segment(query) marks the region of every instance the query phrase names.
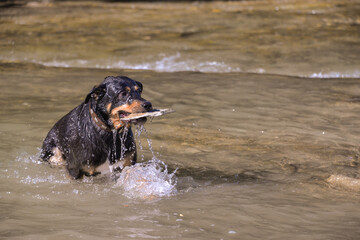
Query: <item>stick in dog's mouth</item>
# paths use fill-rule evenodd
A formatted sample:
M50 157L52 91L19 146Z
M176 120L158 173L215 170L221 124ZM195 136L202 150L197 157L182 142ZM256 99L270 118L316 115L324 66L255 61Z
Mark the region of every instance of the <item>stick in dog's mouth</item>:
M124 114L120 114L119 112L120 120L123 121L134 120L142 118L151 117L156 117L161 116L166 114L175 112L175 110L169 109L154 109L148 112L138 113Z

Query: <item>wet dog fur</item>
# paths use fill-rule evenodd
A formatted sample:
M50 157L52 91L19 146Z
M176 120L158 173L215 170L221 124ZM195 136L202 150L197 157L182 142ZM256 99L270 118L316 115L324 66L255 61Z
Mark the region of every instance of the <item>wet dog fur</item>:
M45 161L50 163L59 165L64 164L72 178L78 179L84 176L93 176L107 171L104 170L116 170L136 163L136 146L131 128L131 123L138 124L144 124L147 118L141 118L137 120L127 121L121 121L120 118L129 114L134 113L146 112L152 110L152 104L141 97L143 87L141 83L124 76L110 77L105 78L103 82L99 85L94 87L82 103L63 117L52 127L44 141L41 152L41 158Z

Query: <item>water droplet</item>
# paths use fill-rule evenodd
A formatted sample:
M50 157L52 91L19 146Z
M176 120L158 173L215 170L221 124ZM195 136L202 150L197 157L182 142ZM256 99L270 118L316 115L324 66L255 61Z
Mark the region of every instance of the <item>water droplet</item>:
M72 191L74 194L79 194L79 190L75 189Z

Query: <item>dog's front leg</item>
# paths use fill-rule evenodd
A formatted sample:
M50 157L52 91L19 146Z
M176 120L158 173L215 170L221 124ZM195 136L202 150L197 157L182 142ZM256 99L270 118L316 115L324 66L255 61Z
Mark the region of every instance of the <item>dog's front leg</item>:
M73 154L71 154L66 158L67 162L67 169L71 177L75 179L79 179L83 177L84 173L82 170L81 165Z

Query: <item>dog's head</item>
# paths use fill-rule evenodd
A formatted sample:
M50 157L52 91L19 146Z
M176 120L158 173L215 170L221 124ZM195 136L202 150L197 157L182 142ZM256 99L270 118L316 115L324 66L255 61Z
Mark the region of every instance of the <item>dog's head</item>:
M85 102L86 103L90 102L94 111L103 119L110 128L114 128L118 130L122 127L131 124L129 123L142 124L146 122L146 118L141 118L136 120L126 121L119 120L122 118L132 113L140 113L152 110L152 103L142 98L141 95L143 89L143 85L139 82L124 76L118 76L116 77L110 76L105 78L103 82L99 85L94 87L92 91L87 96Z

